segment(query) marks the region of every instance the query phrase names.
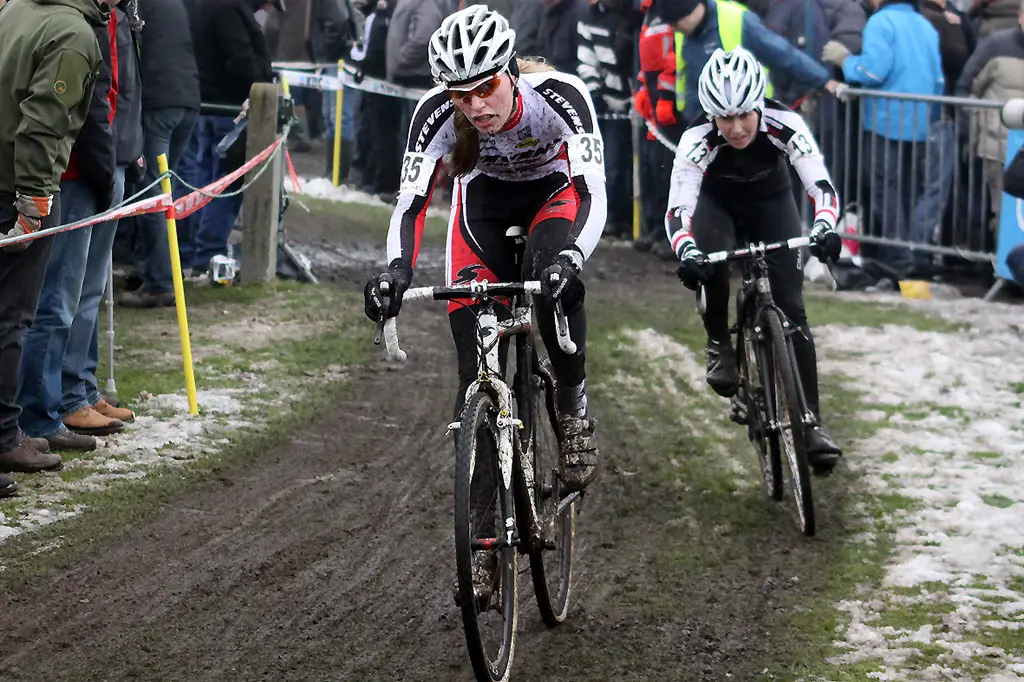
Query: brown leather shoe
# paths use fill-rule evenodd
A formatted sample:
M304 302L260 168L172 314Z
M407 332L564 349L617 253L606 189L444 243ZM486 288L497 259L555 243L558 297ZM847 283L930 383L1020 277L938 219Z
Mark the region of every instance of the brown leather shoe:
M60 429L55 433L45 438L52 449L59 451L79 451L86 452L95 450L97 446L97 440L92 436L75 433L71 431L66 427L62 425Z
M133 412L126 408L115 407L106 402L102 397L99 402L93 406L93 410L110 419L116 420L125 424L134 422L135 416Z
M10 472L31 473L58 470L62 468L63 464L61 459L58 455L41 453L23 442L7 451L0 454L0 472Z
M120 432L124 426L123 422L105 416L91 407L86 407L65 416L62 421L67 428L79 434L95 436L102 436Z
M26 443L38 451L45 454L50 454L50 449L49 442L44 438L36 438L30 437L19 429L19 443Z
M5 475L0 475L0 499L12 496L16 493L18 487L14 480L10 477Z

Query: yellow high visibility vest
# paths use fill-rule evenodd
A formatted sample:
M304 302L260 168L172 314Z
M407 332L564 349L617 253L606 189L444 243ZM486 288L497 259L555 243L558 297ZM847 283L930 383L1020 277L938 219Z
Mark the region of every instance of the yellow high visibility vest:
M717 0L718 28L720 40L725 51L729 52L742 44L743 14L749 10L744 6L730 0ZM675 86L677 111L682 111L685 107L686 83L685 63L682 55L684 40L684 35L677 31L674 35L674 41L676 64L676 75ZM773 96L773 88L769 79L765 95L770 98ZM765 68L766 77L770 76L767 69Z

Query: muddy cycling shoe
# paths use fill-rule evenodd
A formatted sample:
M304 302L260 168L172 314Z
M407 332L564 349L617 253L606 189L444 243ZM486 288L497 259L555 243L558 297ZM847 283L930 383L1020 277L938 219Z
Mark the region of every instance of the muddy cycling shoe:
M706 360L706 381L715 393L723 397L730 398L736 394L739 382L739 378L736 359L734 350L729 344L709 339L705 350Z
M487 610L494 591L497 565L497 555L493 552L475 552L473 556L473 590L478 612L483 612ZM457 578L453 583L453 594L456 605L461 608L461 597Z
M816 476L827 476L831 474L842 455L841 449L821 426L816 426L806 431L806 442L808 454L808 463Z
M568 492L582 491L597 477L598 449L596 434L596 420L591 417L582 419L566 415L559 418L560 447L560 467L559 476Z

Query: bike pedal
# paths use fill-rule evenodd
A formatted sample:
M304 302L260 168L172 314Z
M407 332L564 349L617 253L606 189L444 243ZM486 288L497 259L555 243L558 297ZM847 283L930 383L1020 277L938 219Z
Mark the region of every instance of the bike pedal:
M739 401L735 397L731 400L730 407L730 412L729 416L730 420L737 424L746 426L749 422L749 417L746 405Z

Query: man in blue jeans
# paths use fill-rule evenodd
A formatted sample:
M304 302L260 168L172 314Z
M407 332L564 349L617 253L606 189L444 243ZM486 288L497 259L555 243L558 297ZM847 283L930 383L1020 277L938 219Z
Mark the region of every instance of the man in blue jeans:
M109 221L56 235L36 313L36 320L25 336L25 345L38 351L23 355L18 401L22 408L21 427L30 437L45 438L53 449L89 451L96 447L95 437L119 432L133 416L130 410L111 406L97 393L94 374L98 358L98 309L106 283L117 221ZM119 67L93 96L92 125L84 127L72 154L72 161L61 179L62 223L67 224L89 218L122 201L126 169L141 153L141 105L134 45L126 14L115 8L106 27L98 35L107 51L107 74L112 63ZM107 195L100 195L109 180L111 184Z
M199 78L190 31L181 28L188 25L188 14L182 0L145 0L142 14L146 23L139 53L139 62L142 74L142 91L144 139L146 172L141 184L148 187L159 175L157 156L166 155L169 166L191 182L179 165L194 130L200 109ZM173 306L174 300L170 257L165 218L162 214L145 214L136 218L138 240L135 252L137 270L142 274L143 285L139 290L125 293L119 297L118 304L131 308L147 308ZM157 196L161 189L158 185L151 190L150 196Z
M191 23L193 43L200 81L200 93L203 102L240 107L248 98L252 85L257 82L272 82L274 77L270 54L260 25L253 16L260 9L283 11L283 0L196 0ZM206 274L211 257L227 252L229 236L242 204L242 195L218 197L198 213L194 232L181 247L182 267L190 267L193 275ZM218 158L214 148L234 128L233 117L228 115L206 116L201 114L192 139L195 184L201 187L235 170L244 163L246 140L244 133L229 149L225 158ZM234 191L243 183L241 179L227 190Z

